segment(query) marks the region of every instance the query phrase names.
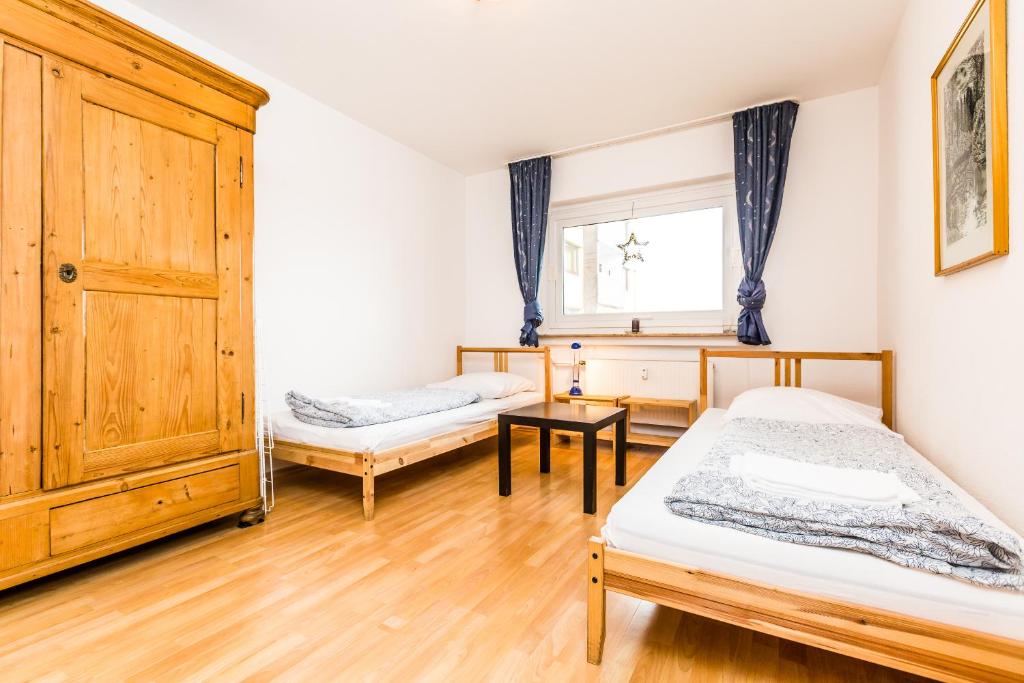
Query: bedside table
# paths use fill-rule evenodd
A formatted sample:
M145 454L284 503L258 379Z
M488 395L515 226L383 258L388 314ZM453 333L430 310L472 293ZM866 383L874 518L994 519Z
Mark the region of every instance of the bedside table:
M627 443L655 446L668 448L674 444L678 437L634 432L632 428L632 417L634 408L665 408L683 411L687 414L687 429L697 420L697 401L686 399L647 398L630 396L621 400L620 404L628 409L627 416Z
M580 403L588 405L595 405L611 407L620 407L619 403L623 400L629 398L629 395L608 395L586 394L575 396L570 395L568 392L562 392L554 395L553 400L557 402L568 403Z

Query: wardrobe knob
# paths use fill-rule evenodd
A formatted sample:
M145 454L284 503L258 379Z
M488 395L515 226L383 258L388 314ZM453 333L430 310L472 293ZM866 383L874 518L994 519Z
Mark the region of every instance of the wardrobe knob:
M76 266L70 263L64 263L59 266L58 275L61 281L67 283L74 282L77 278L78 272Z

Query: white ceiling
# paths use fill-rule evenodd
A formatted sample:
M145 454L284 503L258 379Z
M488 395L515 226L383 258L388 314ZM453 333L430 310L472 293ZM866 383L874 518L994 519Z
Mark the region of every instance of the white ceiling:
M375 129L467 175L496 168L509 160L649 130L784 97L806 100L875 84L907 0L132 0L147 9Z

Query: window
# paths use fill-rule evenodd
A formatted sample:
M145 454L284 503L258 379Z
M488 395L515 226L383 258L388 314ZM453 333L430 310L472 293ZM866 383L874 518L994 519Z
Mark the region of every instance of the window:
M566 253L563 275L563 314L571 315L623 312L632 313L651 313L667 311L722 311L723 295L721 286L723 263L723 208L712 207L622 221L614 221L562 228ZM632 235L637 245L634 252L643 260L624 260L625 250L619 245L628 244ZM585 266L582 275L578 269L581 250Z
M729 262L736 242L732 184L719 184L664 193L641 195L616 201L557 208L552 213L550 241L560 244L561 262L547 264L549 328L552 332L593 331L629 328L630 318L640 318L645 328L699 327L718 332L731 323L735 307L727 293L733 291L741 276Z

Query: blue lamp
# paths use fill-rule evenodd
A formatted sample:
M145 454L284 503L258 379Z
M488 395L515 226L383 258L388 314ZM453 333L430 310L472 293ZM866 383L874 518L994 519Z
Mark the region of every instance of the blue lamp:
M582 345L574 341L571 345L573 355L572 378L572 385L568 393L571 396L581 396L583 393L580 384L581 358L581 353Z

